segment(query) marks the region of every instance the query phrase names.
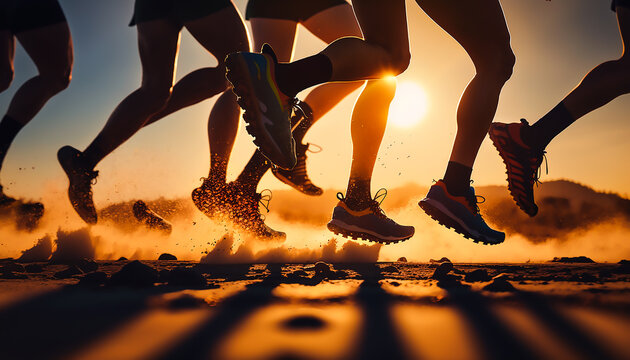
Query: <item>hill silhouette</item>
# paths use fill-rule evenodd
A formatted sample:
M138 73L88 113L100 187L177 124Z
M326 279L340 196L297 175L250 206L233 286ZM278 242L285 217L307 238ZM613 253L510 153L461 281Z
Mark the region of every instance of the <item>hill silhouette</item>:
M536 217L531 218L522 212L514 203L505 186L484 186L476 187L477 194L482 195L487 200L481 205L482 213L490 223L511 235L519 234L536 244L551 239L566 240L568 235L575 231L586 230L595 225L611 221L619 221L622 226L630 227L630 200L617 194L597 191L590 187L568 180L556 180L543 183L534 190L540 210ZM316 197L305 196L293 190L275 190L270 207L271 213L285 221L316 226L324 226L330 218L331 212L337 201L335 194L337 190L327 189L322 196ZM417 207L417 203L427 193L427 187L409 184L389 190L387 199L382 205L384 210L389 213ZM191 201L187 199L170 200L162 199L146 201L149 207L169 221L175 221L188 218L196 211ZM101 211L100 218L130 231L137 228L139 224L132 215L131 209L133 201L109 205Z

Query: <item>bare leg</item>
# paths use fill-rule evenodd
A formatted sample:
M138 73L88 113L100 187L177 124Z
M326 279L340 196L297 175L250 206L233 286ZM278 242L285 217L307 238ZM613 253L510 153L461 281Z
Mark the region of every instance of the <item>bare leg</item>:
M510 47L510 38L499 0L483 0L472 2L462 0L447 2L436 0L416 0L425 12L464 47L475 65L476 73L464 92L460 101L457 114L458 129L450 160L472 168L479 148L495 115L499 97L503 85L511 76L515 58Z
M371 197L370 185L374 166L387 123L389 106L394 97L396 88L394 80L384 80L369 81L357 101L352 114L351 129L353 148L353 156L346 197L348 206L360 209L364 208Z
M58 24L23 32L15 35L34 62L38 70L38 75L25 82L15 94L10 104L7 115L24 125L28 123L41 109L49 99L67 87L70 83L73 58L73 52L71 35L67 23L63 22Z
M603 106L617 97L630 92L630 57L627 51L630 40L630 8L619 5L616 9L619 27L623 43L623 50L622 55L619 59L602 63L589 72L579 85L549 112L530 127L522 127L521 132L522 140L531 147L539 151L545 149L552 139L563 131L578 119L590 112Z
M85 165L93 168L99 162L133 135L144 125L150 116L164 107L170 97L179 43L179 28L167 20L155 20L137 24L139 50L142 67L142 82L140 87L124 99L117 107L108 120L105 126L84 152L84 156L89 163Z
M186 23L186 27L199 43L219 60L219 65L213 69L214 73L212 77L213 84L211 87L227 89L228 83L225 77L225 69L224 60L228 53L249 50L249 44L244 24L235 7L229 7L208 16ZM225 183L228 160L233 147L238 128L240 109L236 101L236 96L229 90L223 93L215 104L210 114L208 124L208 132L211 157L211 168L209 174L210 179L221 183Z

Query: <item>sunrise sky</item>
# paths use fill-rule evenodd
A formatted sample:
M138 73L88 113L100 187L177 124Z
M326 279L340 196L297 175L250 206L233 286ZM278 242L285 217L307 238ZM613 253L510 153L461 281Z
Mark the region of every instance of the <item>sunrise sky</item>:
M83 149L96 135L120 100L138 86L141 75L134 28L127 26L132 13L133 0L86 1L82 0L61 0L74 38L75 64L72 83L68 89L54 98L19 135L9 153L0 177L7 193L16 196L38 198L48 190L66 186L63 173L56 160L56 149L67 144ZM533 122L556 104L593 67L603 61L618 57L622 49L615 18L608 1L576 0L503 0L503 4L517 60L514 75L503 90L496 121L513 122L523 117ZM397 79L400 84L414 83L426 93L427 112L417 125L402 128L389 123L374 174L373 189L394 187L411 182L427 186L443 175L454 135L456 106L462 91L473 74L473 66L463 49L420 10L414 2L408 1L408 12L412 59L409 69ZM206 122L214 98L179 112L140 132L97 166L100 174L95 190L96 203L138 198L175 197L188 196L208 169ZM621 97L605 107L585 117L560 136L548 149L550 173L542 179L570 178L601 190L630 194L630 174L626 157L629 151L630 124L627 120L630 97ZM357 92L347 98L307 134L307 140L322 146L323 152L311 155L308 167L314 183L327 188L345 188L351 156L349 118ZM504 167L489 141L485 140L473 173L476 184L504 184ZM184 31L177 75L178 79L194 69L215 64L215 60ZM18 45L15 62L16 75L12 87L0 95L0 112L4 113L13 94L24 81L35 74L35 67ZM235 177L254 150L242 122L231 163L229 177ZM304 57L321 49L325 45L300 28L295 57ZM268 174L259 188L283 189L284 185ZM234 2L243 14L246 0L239 0Z

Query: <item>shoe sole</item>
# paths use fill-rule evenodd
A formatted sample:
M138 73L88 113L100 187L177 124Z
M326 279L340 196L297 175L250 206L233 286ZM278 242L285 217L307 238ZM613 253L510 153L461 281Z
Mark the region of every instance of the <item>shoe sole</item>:
M272 172L275 177L282 182L290 186L296 190L306 195L311 196L320 196L324 193L321 189L317 192L314 193L308 192L301 188L295 183L290 180L279 173L274 171L275 172Z
M233 87L233 91L237 96L237 103L244 111L243 118L247 124L246 129L249 134L253 137L253 142L260 150L263 155L276 165L284 169L290 170L296 165L292 160L287 161L286 157L262 122L261 110L254 100L256 92L250 80L250 75L248 66L242 55L237 53L227 55L225 62L226 64L226 77Z
M515 195L512 183L510 179L510 172L512 172L512 167L507 159L507 152L503 150L503 146L502 143L506 143L511 140L503 134L507 131L496 130L496 126L491 126L489 132L489 136L495 148L498 152L503 162L506 167L506 180L508 184L508 189L512 198L519 208L530 217L534 217L538 213L538 209L535 203L534 206L535 211L528 211L527 206L519 200L519 197Z
M486 237L474 234L461 224L445 209L440 209L441 205L437 204L433 204L433 200L425 198L418 203L421 209L434 220L446 228L451 229L465 238L472 240L475 243L481 243L484 245L497 245L503 242L504 240L497 242L486 241Z
M61 151L63 148L57 153L57 158L69 181L68 191L68 195L69 199L72 187L70 180L71 179L72 165L69 160L67 160L62 156ZM90 225L96 225L98 221L98 216L95 211L94 218L87 218L82 215L75 204L71 199L70 202L73 208L83 221Z
M172 225L152 210L141 200L140 200L133 204L133 214L135 218L149 228L154 230L158 230L167 234L170 234L172 231Z
M385 245L394 244L410 239L413 235L413 234L408 237L401 238L395 239L384 239L377 236L369 233L348 228L343 226L350 226L340 221L332 220L326 225L328 229L335 234L346 238L350 238L354 240L358 240L361 239L367 241L381 244Z

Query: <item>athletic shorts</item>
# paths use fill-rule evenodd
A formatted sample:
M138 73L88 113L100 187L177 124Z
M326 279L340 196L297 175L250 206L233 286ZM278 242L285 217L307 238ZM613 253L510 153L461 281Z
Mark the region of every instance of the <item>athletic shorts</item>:
M168 19L182 26L186 22L204 17L228 7L234 6L230 0L135 0L134 13L129 26L133 26L139 23L162 19Z
M612 3L611 7L613 11L616 11L616 8L617 6L630 7L630 0L613 0Z
M60 5L57 0L0 0L0 31L9 31L14 34L43 27L60 23L66 22L66 18Z
M288 20L296 22L302 22L308 19L314 15L320 12L339 5L348 4L346 0L249 0L246 9L246 19L257 18L262 18Z

